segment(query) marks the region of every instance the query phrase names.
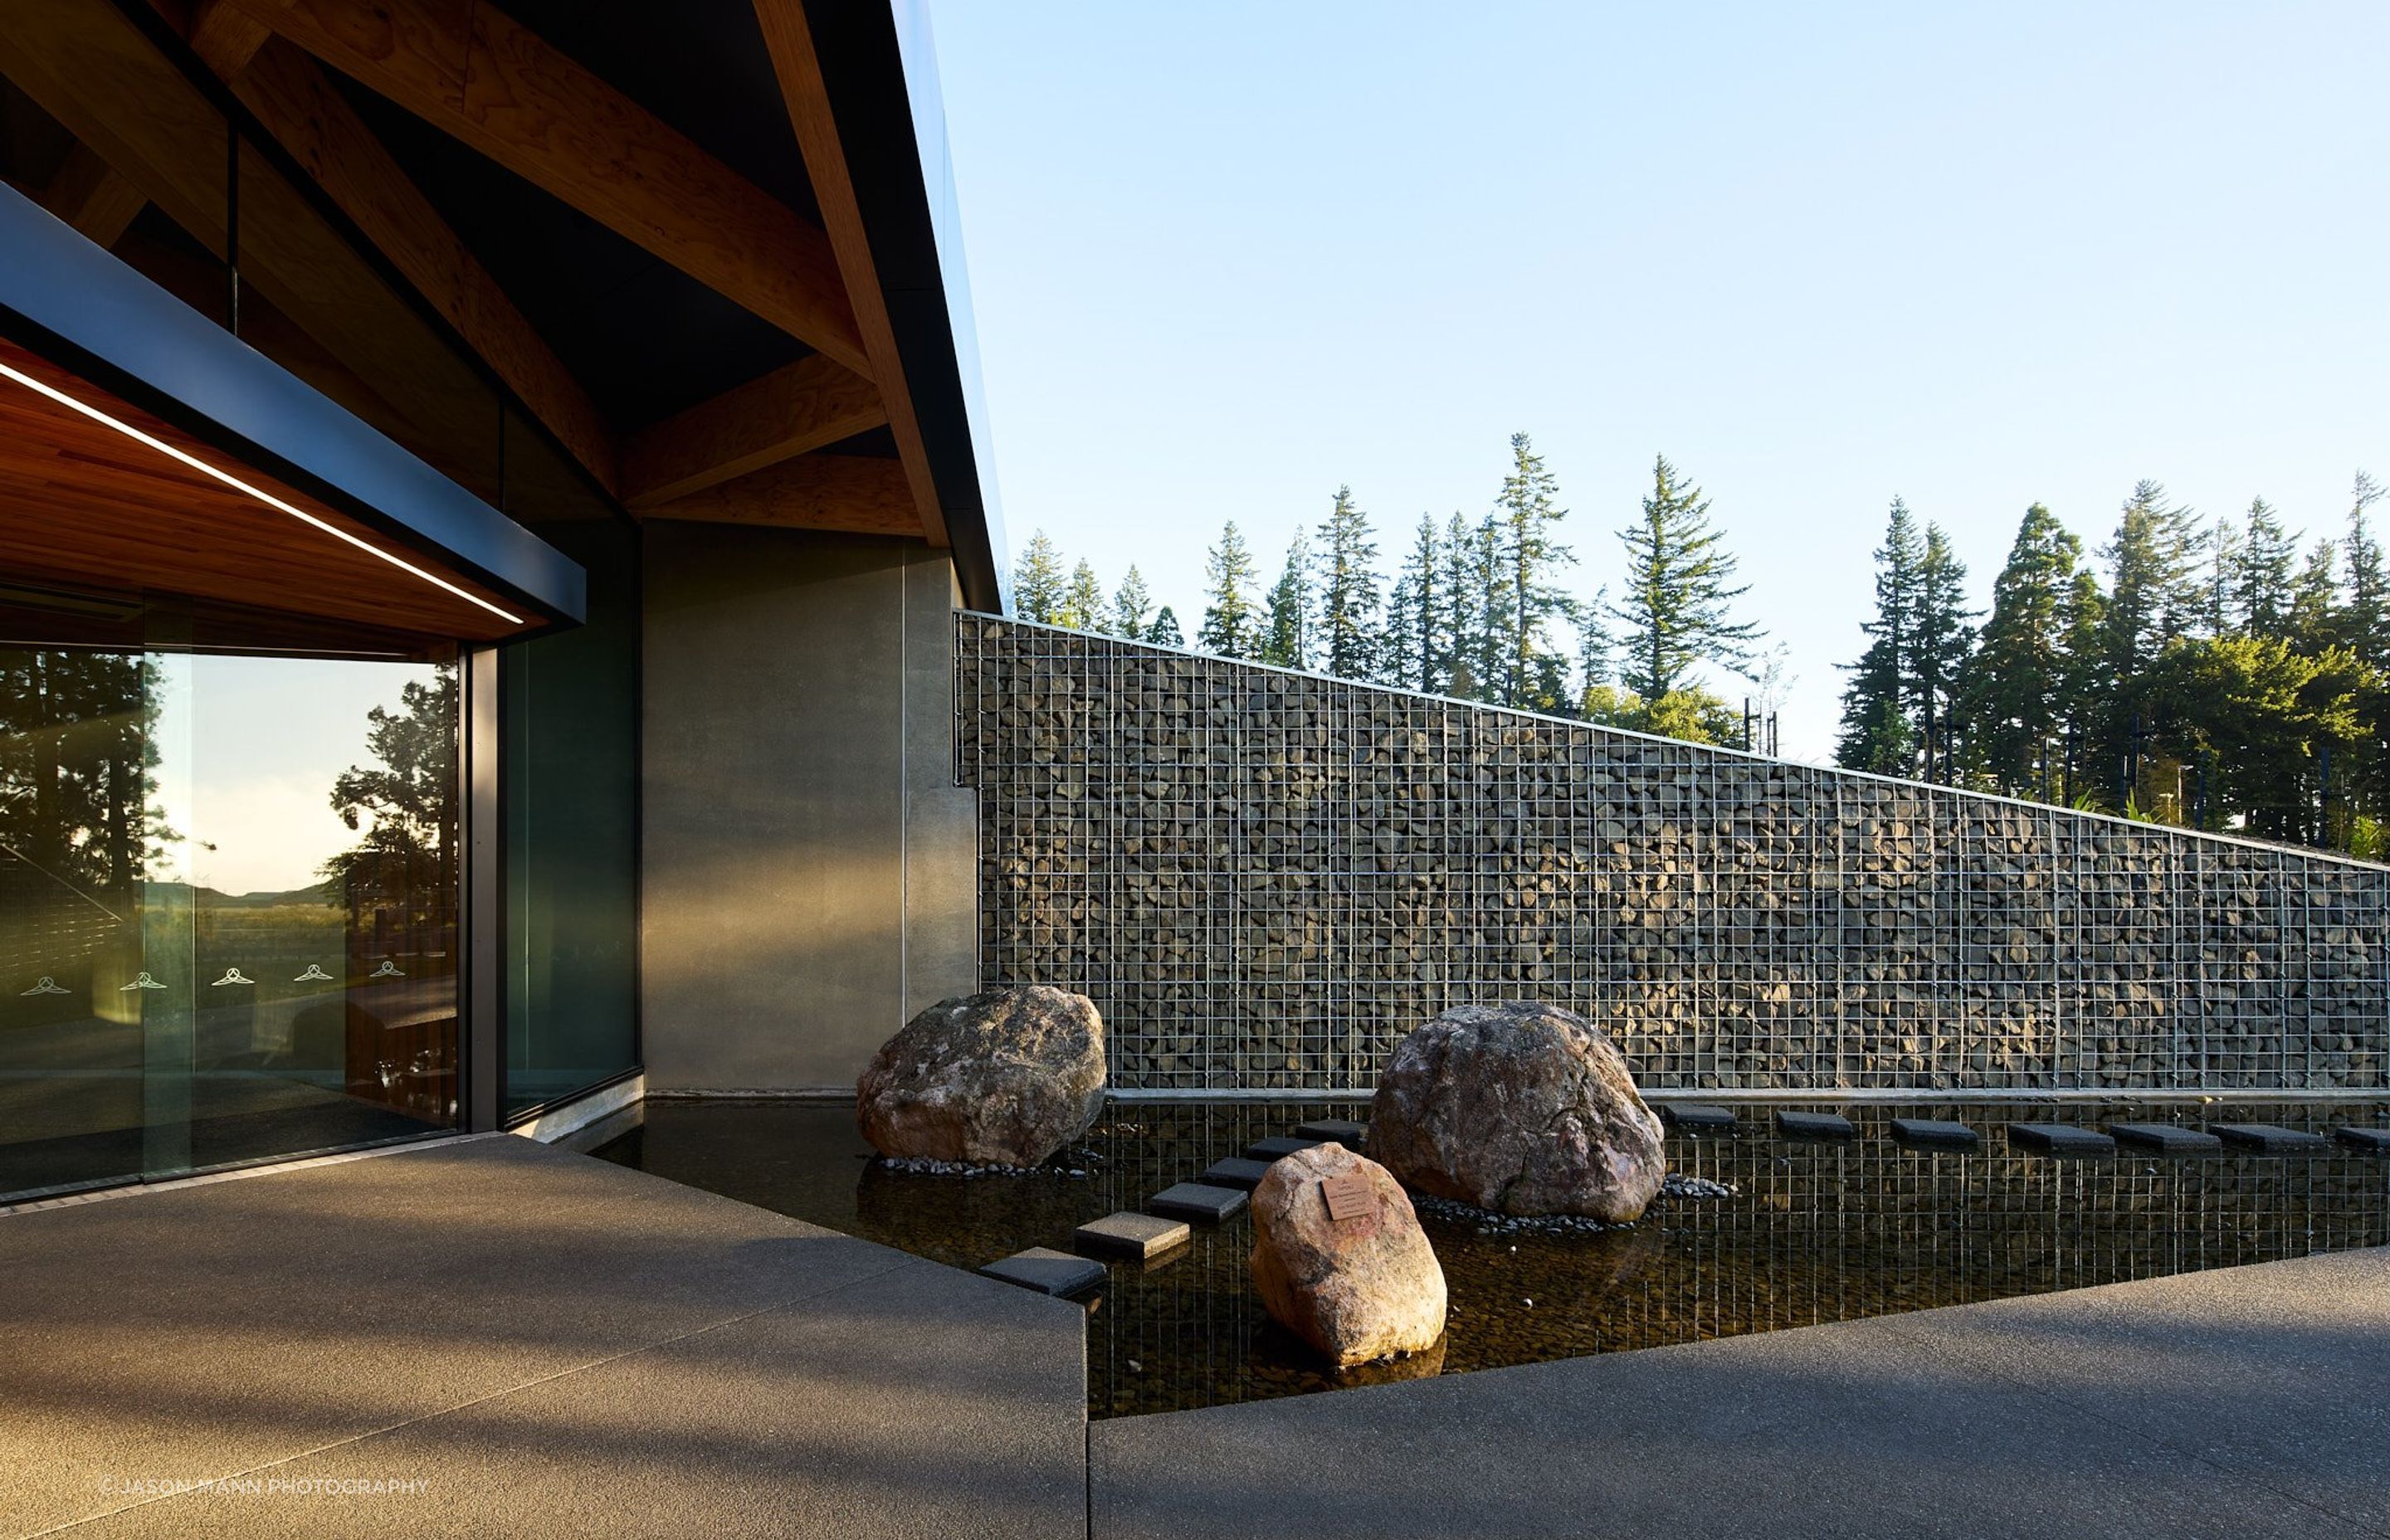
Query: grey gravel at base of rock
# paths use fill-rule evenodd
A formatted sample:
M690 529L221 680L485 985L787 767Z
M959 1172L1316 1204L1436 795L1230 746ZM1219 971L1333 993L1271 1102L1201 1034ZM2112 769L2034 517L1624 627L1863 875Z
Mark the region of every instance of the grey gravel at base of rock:
M1658 1192L1666 1172L1662 1123L1639 1097L1624 1060L1599 1028L1567 1009L1534 1001L1454 1007L1410 1033L1396 1049L1381 1076L1369 1124L1371 1155L1413 1189L1510 1215L1576 1214L1612 1224L1633 1222Z
M857 1123L866 1140L891 1158L1034 1167L1086 1131L1102 1107L1106 1076L1103 1022L1092 1000L1047 986L1026 986L946 999L920 1012L880 1049L857 1083Z
M1276 1161L1252 1197L1255 1239L1250 1267L1256 1290L1271 1316L1340 1367L1427 1351L1443 1338L1448 1301L1445 1277L1406 1193L1386 1168L1330 1142L1297 1151ZM1341 1184L1332 1209L1329 1186Z

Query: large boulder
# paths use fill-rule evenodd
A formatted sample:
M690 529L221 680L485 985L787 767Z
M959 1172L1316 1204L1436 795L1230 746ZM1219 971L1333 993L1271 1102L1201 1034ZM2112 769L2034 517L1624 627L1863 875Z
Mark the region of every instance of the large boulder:
M1275 1161L1252 1195L1254 1238L1250 1272L1270 1315L1341 1367L1426 1351L1441 1341L1448 1299L1444 1275L1402 1187L1383 1167L1332 1142L1303 1149ZM1346 1178L1337 1209L1331 1212L1325 1184Z
M947 999L922 1010L880 1049L857 1083L857 1121L863 1136L876 1149L890 1157L1019 1166L1034 1165L1086 1132L1101 1108L1106 1082L1103 1024L1094 1003L1084 996L1047 986L1027 986Z
M1665 1174L1662 1123L1640 1098L1624 1060L1598 1027L1567 1009L1539 1003L1510 1002L1450 1008L1414 1032L1398 1046L1379 1082L1369 1129L1370 1153L1413 1189L1511 1215L1576 1214L1615 1224L1636 1220L1660 1189Z

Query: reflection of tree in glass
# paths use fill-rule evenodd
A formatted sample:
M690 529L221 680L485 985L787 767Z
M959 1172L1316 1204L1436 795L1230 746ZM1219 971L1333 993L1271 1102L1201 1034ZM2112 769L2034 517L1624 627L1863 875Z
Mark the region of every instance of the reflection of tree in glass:
M156 667L140 655L90 651L0 649L0 844L62 881L119 903L129 900L135 883L175 835L165 827L163 810L152 802L160 756L152 737L159 711Z
M327 860L321 872L342 885L353 916L376 915L376 929L386 936L392 926L416 934L411 946L379 945L376 950L415 950L442 943L424 933L454 922L455 786L458 691L455 666L443 664L429 681L410 681L404 687L398 711L377 705L368 713L367 747L379 764L371 767L353 766L335 779L329 802L349 829L364 831L359 844Z

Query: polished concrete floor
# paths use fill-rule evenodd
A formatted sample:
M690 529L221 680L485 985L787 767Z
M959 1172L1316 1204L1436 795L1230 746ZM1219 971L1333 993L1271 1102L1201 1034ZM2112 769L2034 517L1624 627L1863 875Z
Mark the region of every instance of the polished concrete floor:
M1086 1425L1080 1310L750 1207L529 1141L494 1136L0 1216L0 1534L296 1535L1351 1536L2153 1534L2312 1537L2390 1534L2390 1251L2365 1251L1348 1392Z

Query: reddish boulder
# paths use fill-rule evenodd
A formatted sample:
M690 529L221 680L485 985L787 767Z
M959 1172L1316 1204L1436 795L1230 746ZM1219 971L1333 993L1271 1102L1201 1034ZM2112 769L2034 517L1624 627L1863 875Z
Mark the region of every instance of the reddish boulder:
M1276 1161L1251 1196L1255 1239L1250 1265L1256 1289L1271 1315L1341 1367L1424 1351L1439 1343L1446 1325L1447 1296L1445 1277L1404 1189L1384 1168L1332 1142L1297 1151Z

